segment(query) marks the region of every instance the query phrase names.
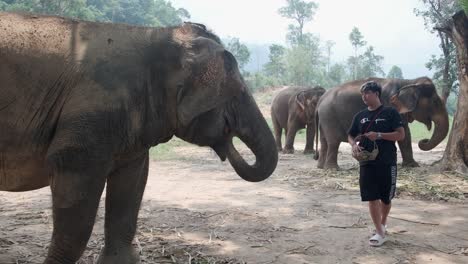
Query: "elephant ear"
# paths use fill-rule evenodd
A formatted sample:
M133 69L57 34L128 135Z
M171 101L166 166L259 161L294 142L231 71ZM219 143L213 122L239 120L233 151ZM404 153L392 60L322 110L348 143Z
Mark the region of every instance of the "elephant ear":
M295 101L302 111L304 111L306 102L305 92L303 91L302 91L298 93L295 98Z
M198 37L192 41L192 45L188 51L185 67L189 68L189 73L184 82L183 87L179 89L177 96L177 112L178 120L182 126L188 125L193 119L202 114L221 105L244 89L244 84L240 76L235 59L232 54L224 50L222 45L210 39L202 37Z
M418 103L419 97L419 93L417 88L419 84L411 84L402 87L398 89L396 94L392 95L390 98L390 103L397 109L400 114L406 113L414 111Z

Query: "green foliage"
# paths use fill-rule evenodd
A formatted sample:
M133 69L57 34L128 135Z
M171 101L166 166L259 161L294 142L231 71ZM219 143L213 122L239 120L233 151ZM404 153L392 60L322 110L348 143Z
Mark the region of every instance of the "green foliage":
M366 40L365 42L363 36L357 27L353 27L352 31L349 36L349 39L354 49L354 56L349 57L348 59L348 63L350 70L352 78L353 79L358 79L357 73L359 69L358 49L366 44Z
M420 0L423 4L424 7L420 9L414 9L414 13L418 16L422 17L424 21L425 26L428 31L432 33L436 32L438 28L445 26L454 14L461 8L457 0Z
M455 48L449 36L440 29L447 26L453 15L461 8L459 4L463 1L451 0L420 0L425 5L420 9L414 9L415 14L423 18L425 27L429 32L437 34L440 40L440 47L443 54L438 57L433 55L428 63L426 63L426 67L434 72L432 79L440 84L439 88L442 88L442 96L448 96L453 89L456 89L455 82L457 79L457 72Z
M468 0L460 0L459 2L466 15L468 15Z
M169 1L161 0L72 0L68 1L58 0L0 0L0 10L7 11L21 11L77 18L90 21L98 21L115 22L139 25L152 26L168 26L182 24L182 18L190 18L189 13L184 9L175 9Z
M379 55L375 55L373 46L368 46L366 50L363 54L358 54L358 50L362 47L367 43L358 28L354 27L352 31L349 36L350 41L354 48L355 56L350 56L347 61L351 79L359 79L371 77L376 77L384 75L382 64L384 57Z
M455 91L457 92L451 94L448 98L447 103L446 101L446 106L448 114L452 116L456 114L455 113L457 108L458 99L458 95L456 95L454 94L458 94L459 90Z
M330 69L327 75L327 81L328 81L326 85L323 86L327 87L334 87L345 82L347 74L346 73L346 66L342 64L338 63L336 63L330 67Z
M326 40L326 69L328 73L330 70L331 56L332 52L332 48L335 44L335 42L333 41L328 40L327 42Z
M350 40L353 47L354 47L355 51L359 48L366 45L366 41L364 41L364 38L362 34L357 27L353 27L352 31L349 36L349 40Z
M277 78L269 76L266 75L261 72L257 72L253 74L247 73L244 74L244 78L248 87L254 92L263 91L265 88L270 87L274 87L279 86L283 84L281 80Z
M320 42L319 38L310 33L304 33L303 30L305 23L312 20L318 7L317 3L298 0L287 0L286 6L280 8L278 11L280 15L286 18L294 20L294 24L288 25L287 42L292 46L284 53L284 63L287 69L285 76L287 84L296 85L317 85L323 78L323 67L324 65L320 48ZM275 66L282 66L283 58L276 56L276 61L270 60L270 67Z
M239 68L243 71L245 65L249 62L250 58L250 52L246 45L240 42L238 38L231 38L228 42L226 46L226 49L232 53L236 59L238 64Z
M292 85L311 86L321 83L323 76L324 65L319 48L319 38L311 38L309 43L306 45L302 45L294 46L286 52L286 63L288 71L287 78L288 83Z
M370 77L382 76L385 74L383 70L381 65L384 58L383 56L378 55L374 54L374 49L371 45L366 49L365 53L359 56L360 71L358 73L358 79Z
M395 65L392 67L387 75L387 78L402 79L403 79L403 74L401 68Z
M270 54L269 52L269 62L264 65L264 70L267 75L275 78L279 80L284 79L286 72L285 58L286 48L280 45L279 45L274 44L269 47Z
M288 33L287 38L289 42L293 45L299 45L303 43L304 37L303 30L305 23L312 20L318 7L318 5L314 2L309 2L298 0L287 0L287 4L285 7L281 7L278 11L280 15L286 18L291 19L295 21L296 25L290 24L288 28Z
M456 60L456 54L455 45L451 42L450 42L447 50L448 54L442 54L438 56L432 54L429 61L425 65L428 69L434 72L432 79L437 85L436 86L439 90L443 87L450 87L450 92L456 92L458 89L458 81L457 83L458 76L458 72ZM448 64L448 68L447 75L444 75L446 63Z

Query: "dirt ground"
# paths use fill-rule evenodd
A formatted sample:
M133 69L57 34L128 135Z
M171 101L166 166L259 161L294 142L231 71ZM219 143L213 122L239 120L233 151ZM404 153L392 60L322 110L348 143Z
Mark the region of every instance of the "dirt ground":
M143 263L389 263L468 263L468 208L465 197L468 193L467 176L431 173L428 165L442 156L443 147L424 153L417 151L415 157L423 166L413 170L400 169L399 190L389 222L389 241L380 248L372 248L366 243L372 229L365 204L360 202L357 183L357 163L350 158L350 149L342 144L339 162L343 170L334 172L316 169L316 161L298 151L294 154L281 154L277 169L269 179L260 183L249 183L240 179L233 171L229 163L221 163L211 150L184 145L178 150L181 154L177 160L153 161L150 168L150 174L139 219L139 227L134 246L140 250ZM52 229L49 188L23 193L0 193L0 263L41 263L45 255ZM80 263L94 263L103 241L103 207L101 206L93 234L86 251ZM304 146L296 143L297 150ZM244 149L244 155L250 154Z
M221 163L212 150L188 145L178 146L176 159L151 162L149 179L139 217L139 226L134 244L141 254L142 263L365 263L468 263L468 176L437 172L431 164L442 157L444 145L428 152L421 152L414 146L415 158L423 166L413 169L399 169L398 191L389 220L389 241L379 248L373 248L368 245L368 239L373 229L365 203L360 202L359 190L357 185L358 165L351 157L348 144L341 144L339 157L340 171L325 171L316 169L316 161L309 155L302 155L303 143L296 142L296 154L280 154L278 166L274 173L268 180L258 183L248 183L238 177L228 162ZM49 187L35 191L20 193L0 192L0 264L42 263L46 253L52 231L51 202ZM79 264L94 264L103 243L103 197L92 236ZM252 160L252 155L248 150L241 148L241 153Z

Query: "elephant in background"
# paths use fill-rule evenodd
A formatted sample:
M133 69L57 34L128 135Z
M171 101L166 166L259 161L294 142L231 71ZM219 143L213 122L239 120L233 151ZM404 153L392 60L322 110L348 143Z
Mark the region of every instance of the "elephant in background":
M283 151L283 153L293 153L294 149L293 145L297 131L306 127L306 145L303 154L314 153L313 145L315 133L315 110L320 97L325 93L325 89L319 86L315 87L290 87L286 88L277 94L272 103L271 110L271 115L276 143L278 151ZM285 130L286 142L283 150L281 139L283 129Z
M91 234L101 195L106 185L105 218L105 242L97 263L102 264L131 264L140 263L138 255L132 245L137 226L137 218L148 174L150 147L166 142L175 136L194 144L212 148L223 161L227 158L240 177L247 181L258 182L268 178L276 168L278 157L272 133L253 98L240 73L234 56L223 47L219 38L200 24L186 23L177 27L159 28L141 27L119 24L87 22L51 16L25 15L0 13L0 152L0 191L28 191L50 185L52 193L53 233L44 264L73 264L80 258ZM233 136L239 137L256 156L256 162L250 166L232 145Z
M381 100L384 105L393 106L400 112L404 121L405 139L398 142L403 161L403 166L419 166L413 157L411 142L411 134L408 126L408 122L418 121L426 125L427 129L430 130L434 121L435 128L431 138L419 141L419 149L426 151L433 149L446 137L449 127L448 116L444 102L440 98L432 81L426 77L421 77L413 80L399 79L370 78L363 80L357 80L349 82L328 90L321 98L317 107L317 118L321 147L319 153L315 157L318 161L317 168L338 168L337 157L340 142L347 142L347 131L355 114L366 107L361 98L360 88L363 83L373 80L382 86Z

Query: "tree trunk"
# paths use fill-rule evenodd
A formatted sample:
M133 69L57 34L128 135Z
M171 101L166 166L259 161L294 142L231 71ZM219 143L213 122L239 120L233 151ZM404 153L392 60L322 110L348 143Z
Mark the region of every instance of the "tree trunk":
M452 130L450 134L443 158L441 164L443 170L449 170L468 175L468 45L468 20L466 15L462 10L452 17L451 25L446 28L446 33L450 36L456 47L457 52L458 72L458 79L460 83L460 93L459 93L457 110L454 117Z
M450 48L449 37L441 32L439 32L440 42L441 40L441 46L444 56L444 67L442 77L443 84L442 85L442 93L441 97L445 105L446 105L448 98L450 94L452 85L453 85L453 81L450 80Z

